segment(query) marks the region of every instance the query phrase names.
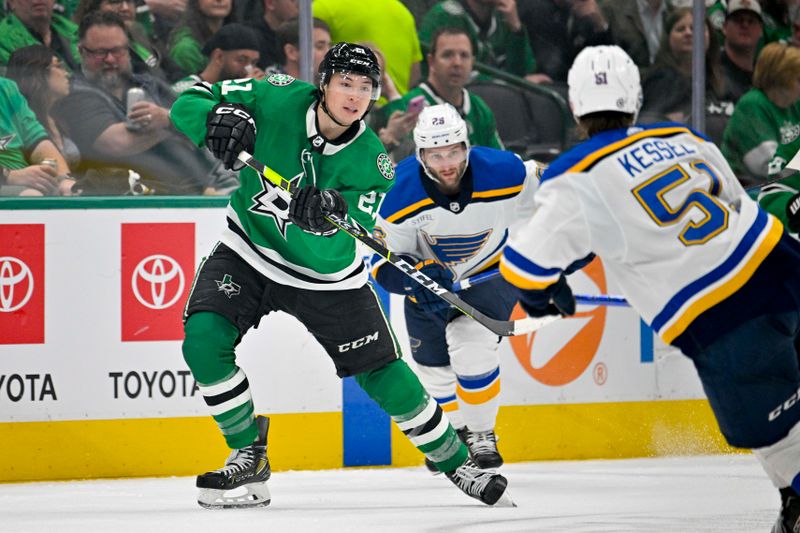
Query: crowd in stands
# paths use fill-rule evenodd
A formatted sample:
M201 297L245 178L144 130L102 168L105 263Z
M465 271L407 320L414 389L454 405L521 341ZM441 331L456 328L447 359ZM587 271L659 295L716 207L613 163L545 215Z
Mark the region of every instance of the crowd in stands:
M300 76L299 2L295 0L0 0L0 171L0 195L228 194L238 185L236 174L226 171L204 150L176 133L167 113L175 97L195 84L276 75ZM641 69L644 95L640 122L691 122L693 18L690 0L313 0L313 70L333 42L358 42L374 51L384 66L382 97L367 118L395 162L414 153L410 133L423 106L447 102L466 119L472 144L503 148L503 114L469 87L501 72L526 90L565 95L567 72L576 54L587 45L618 44ZM721 148L744 184L753 185L768 180L770 161L778 148L800 138L800 0L706 0L705 40L706 132Z

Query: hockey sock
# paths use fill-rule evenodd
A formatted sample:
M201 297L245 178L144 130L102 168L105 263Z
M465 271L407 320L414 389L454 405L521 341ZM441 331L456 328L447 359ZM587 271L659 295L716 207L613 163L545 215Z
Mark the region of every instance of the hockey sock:
M498 367L481 375L468 376L459 374L457 377L458 383L456 388L458 400L463 414L463 419L471 431L484 431L493 430L499 408L500 375Z
M404 361L398 359L378 369L363 373L354 377L363 390L387 412L412 443L435 464L440 471L447 472L454 470L466 460L468 452L440 407L427 393L416 376Z
M258 435L254 415L254 408L247 378L243 371L236 366L234 347L239 335L238 329L225 318L213 312L198 312L189 317L184 327L186 337L182 346L184 358L197 382L201 393L224 437L228 446L233 449L242 448L252 443Z

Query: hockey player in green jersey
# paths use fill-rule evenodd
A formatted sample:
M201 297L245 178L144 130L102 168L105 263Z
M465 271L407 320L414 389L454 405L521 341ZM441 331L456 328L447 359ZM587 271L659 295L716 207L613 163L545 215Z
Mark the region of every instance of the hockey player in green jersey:
M789 233L796 238L800 238L800 174L793 168L787 166L800 150L800 136L789 143L779 145L769 164L769 181L759 190L758 201L762 208L779 218Z
M353 238L338 229L323 216L327 212L343 216L371 231L383 196L393 184L393 168L377 137L362 120L380 94L380 71L373 53L364 47L341 42L330 49L320 65L318 88L280 73L262 80L227 80L214 85L200 83L180 95L170 113L175 126L199 146L206 145L228 168L239 169L238 154L244 149L298 186L293 196L278 189L248 168L241 171L241 186L232 195L227 213L227 230L198 271L185 311L184 357L232 453L223 468L197 476L200 505L212 508L268 505L270 497L266 484L271 472L265 451L269 419L256 415L245 372L236 365L234 349L245 333L271 311L283 311L298 318L329 354L340 377L351 376L388 413L412 442L465 493L489 505L507 501L505 477L476 467L444 414L400 356L400 349L372 286L367 282L367 270ZM229 496L228 491L245 486L249 496Z

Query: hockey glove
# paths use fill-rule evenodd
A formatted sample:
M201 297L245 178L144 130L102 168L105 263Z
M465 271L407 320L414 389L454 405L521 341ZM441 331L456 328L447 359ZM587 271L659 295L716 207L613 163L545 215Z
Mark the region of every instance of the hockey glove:
M346 216L348 209L345 199L338 191L331 189L320 190L314 186L308 185L295 192L289 207L289 218L291 222L305 231L318 235L329 236L335 234L338 228L324 217L326 213L334 214L342 218Z
M786 212L789 232L793 233L800 233L800 192L791 198L787 205Z
M243 149L251 153L255 147L256 128L255 123L247 108L243 105L230 103L219 103L207 114L205 143L217 159L221 160L225 169L240 170L245 165L236 158Z
M410 278L406 277L404 289L409 298L416 303L423 312L430 313L441 311L449 308L450 304L429 290L419 283ZM443 287L448 290L452 290L453 279L451 273L440 264L432 260L426 260L416 264L416 269L424 274Z
M534 317L541 317L549 315L556 315L567 316L575 314L576 308L576 303L571 289L567 283L564 275L562 275L557 282L543 290L526 290L518 289L518 293L520 304L528 315Z

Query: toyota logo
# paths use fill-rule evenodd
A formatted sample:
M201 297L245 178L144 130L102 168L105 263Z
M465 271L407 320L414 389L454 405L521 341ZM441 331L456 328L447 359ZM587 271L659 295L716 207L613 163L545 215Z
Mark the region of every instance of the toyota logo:
M134 270L131 281L133 293L138 301L146 307L157 310L169 308L180 298L184 291L185 281L183 270L177 262L169 256L157 254L149 256L139 262ZM149 291L140 292L140 286L149 286ZM177 279L177 283L169 283Z
M0 257L0 312L13 312L23 307L30 299L34 289L34 281L32 273L29 267L22 261L14 257ZM27 290L24 288L27 282Z

